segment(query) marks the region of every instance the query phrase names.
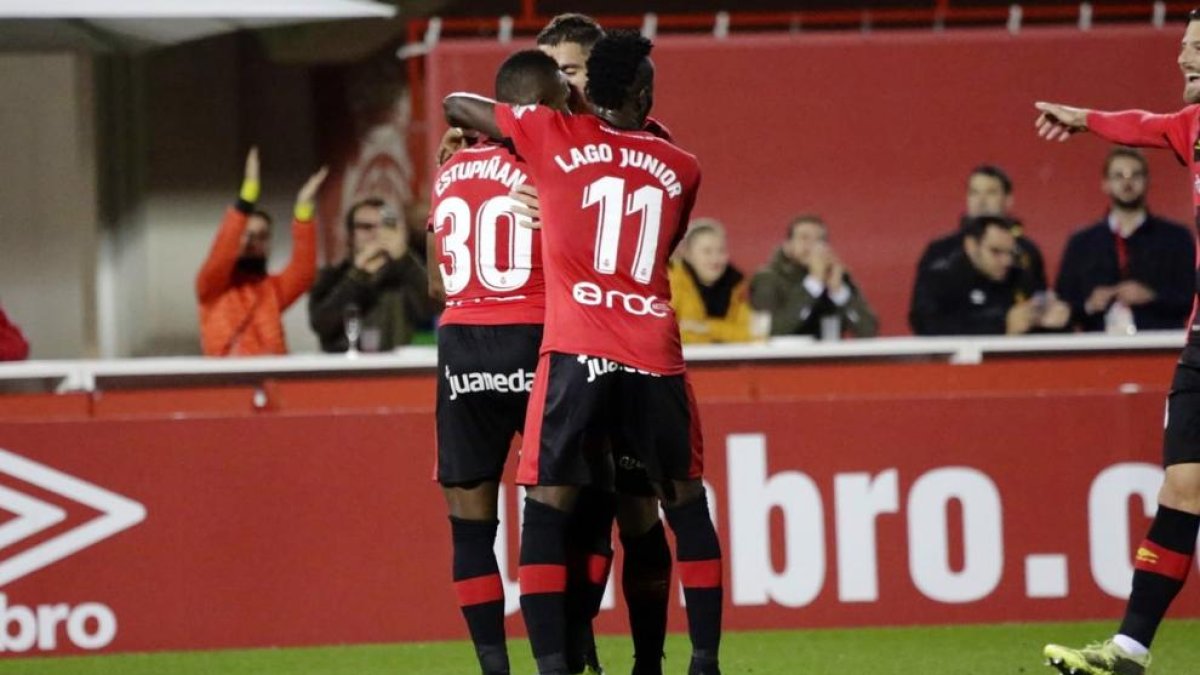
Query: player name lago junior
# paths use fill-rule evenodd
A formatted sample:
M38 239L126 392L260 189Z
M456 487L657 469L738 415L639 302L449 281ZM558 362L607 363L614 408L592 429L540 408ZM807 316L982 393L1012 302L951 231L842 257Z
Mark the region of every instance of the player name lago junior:
M512 373L471 372L456 374L452 374L449 365L445 369L445 376L450 389L449 401L454 401L462 394L489 391L508 393L531 392L534 378L534 372L520 369Z
M619 168L631 167L644 170L660 182L670 197L675 198L682 194L682 186L675 171L668 166L666 162L647 152L625 148L619 148ZM599 163L613 163L616 159L612 147L605 143L571 147L565 155L559 154L554 156L554 161L567 175L582 166Z
M510 190L528 181L525 173L500 157L494 156L489 159L462 162L449 167L439 174L435 188L436 195L441 197L451 184L459 180L475 179L497 181Z

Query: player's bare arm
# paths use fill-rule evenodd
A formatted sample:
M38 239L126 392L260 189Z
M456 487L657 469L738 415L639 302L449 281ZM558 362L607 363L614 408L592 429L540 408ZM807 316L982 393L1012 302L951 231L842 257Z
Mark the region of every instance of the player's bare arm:
M1036 102L1035 106L1040 112L1035 124L1039 136L1050 141L1066 141L1071 135L1088 130L1087 121L1089 110L1060 104L1044 102Z
M494 139L502 139L504 135L499 128L495 116L496 101L488 98L468 93L454 93L445 98L443 104L446 121L453 127L475 130Z

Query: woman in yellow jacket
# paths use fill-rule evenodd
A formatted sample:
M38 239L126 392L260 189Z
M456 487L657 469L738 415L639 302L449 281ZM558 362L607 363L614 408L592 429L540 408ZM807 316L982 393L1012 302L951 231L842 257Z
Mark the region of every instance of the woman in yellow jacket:
M672 304L680 326L682 343L689 344L747 342L751 340L751 308L749 302L748 281L741 272L730 265L724 228L717 220L704 218L693 221L681 245L677 258L672 261L669 276L672 294Z

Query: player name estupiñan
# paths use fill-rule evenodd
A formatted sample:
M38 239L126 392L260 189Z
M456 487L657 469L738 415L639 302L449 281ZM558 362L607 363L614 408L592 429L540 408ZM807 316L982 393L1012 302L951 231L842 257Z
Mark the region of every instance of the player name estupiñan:
M509 374L482 372L472 372L453 375L447 365L445 369L445 376L450 388L449 400L454 401L462 394L492 391L501 393L520 392L532 392L534 373L523 368Z
M682 194L682 186L675 171L671 169L664 161L647 152L623 148L619 149L619 168L635 168L644 170L661 183L669 196L675 198ZM554 160L564 173L570 173L581 166L598 163L614 163L613 147L602 142L600 144L588 144L580 148L573 147L569 149L569 162L561 155L555 155Z
M462 162L449 167L439 174L435 188L436 194L440 197L453 182L460 180L475 179L499 182L511 190L527 181L526 174L498 156L494 156L489 159Z

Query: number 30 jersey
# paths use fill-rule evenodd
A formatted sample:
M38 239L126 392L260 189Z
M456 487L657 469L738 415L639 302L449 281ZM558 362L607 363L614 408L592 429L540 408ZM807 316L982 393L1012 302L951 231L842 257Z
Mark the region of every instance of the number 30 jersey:
M437 263L444 282L447 301L440 323L471 325L538 324L543 323L545 308L545 287L542 271L540 234L521 223L527 219L514 213L515 200L507 196L514 187L530 181L530 172L525 163L503 144L485 143L458 152L439 169L434 180L431 203L431 227L437 242Z
M650 132L618 130L592 115L570 115L540 106L495 105L497 125L526 160L539 192L546 294L546 325L541 351L602 357L639 370L665 375L685 372L678 326L671 306L667 261L685 231L700 182L700 168L695 157Z

